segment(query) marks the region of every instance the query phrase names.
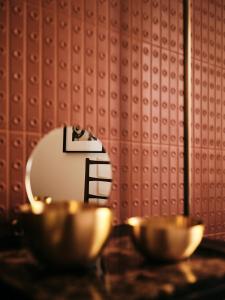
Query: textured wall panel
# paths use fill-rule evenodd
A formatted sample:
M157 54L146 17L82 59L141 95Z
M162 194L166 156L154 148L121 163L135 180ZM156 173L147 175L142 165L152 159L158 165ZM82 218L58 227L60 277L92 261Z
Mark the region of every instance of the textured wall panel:
M7 191L9 186L8 177L8 168L7 164L8 160L8 134L6 133L0 133L0 218L5 218L7 214L8 210L8 191Z
M119 223L132 215L161 215L183 213L183 144L184 140L183 115L183 35L182 2L171 0L111 0L45 0L41 1L31 0L2 0L1 5L0 36L1 46L0 56L2 63L0 69L0 148L0 214L14 213L18 205L25 201L24 182L25 166L27 158L43 134L57 126L65 124L77 124L88 127L95 134L102 139L112 159L114 180L110 204L115 209L115 223ZM225 117L225 103L223 99L225 94L225 74L224 25L225 5L224 1L193 1L193 53L193 177L192 213L204 219L208 236L215 234L217 238L223 238L225 229L224 181Z

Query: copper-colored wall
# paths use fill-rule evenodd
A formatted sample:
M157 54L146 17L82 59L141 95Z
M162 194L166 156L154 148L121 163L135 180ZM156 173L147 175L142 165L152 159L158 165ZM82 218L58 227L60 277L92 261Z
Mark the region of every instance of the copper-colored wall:
M111 201L116 213L115 222L120 222L130 215L153 215L182 213L183 202L183 77L182 22L182 2L177 0L107 0L88 0L84 1L64 0L26 0L1 1L1 63L0 136L0 202L2 215L15 211L19 203L25 202L24 179L24 170L27 157L41 136L53 128L65 124L77 123L92 130L105 144L109 152L113 163L114 179ZM222 194L222 173L223 151L222 126L217 131L217 122L223 123L222 108L222 88L223 64L222 33L212 46L212 41L218 34L214 31L220 26L222 32L223 17L219 21L217 15L211 16L208 11L215 11L215 2L202 1L204 8L195 9L194 18L203 25L194 25L194 81L194 123L194 158L194 187L193 214L203 216L207 224L207 231L212 233L225 231L224 224L219 227L214 218L221 221L225 218ZM215 51L220 55L221 61L217 62ZM222 8L217 7L218 14L224 13ZM216 173L213 167L220 167L220 173ZM220 91L215 87L220 79ZM197 6L201 5L201 1L195 1ZM199 51L206 52L206 57ZM206 19L210 18L210 26ZM200 83L206 80L206 85ZM215 85L210 89L210 83Z
M212 234L217 233L216 237L225 239L225 136L225 35L225 1L221 0L213 1L200 1L193 1L193 21L194 26L193 37L193 120L193 197L192 213L203 217L207 225L207 233Z

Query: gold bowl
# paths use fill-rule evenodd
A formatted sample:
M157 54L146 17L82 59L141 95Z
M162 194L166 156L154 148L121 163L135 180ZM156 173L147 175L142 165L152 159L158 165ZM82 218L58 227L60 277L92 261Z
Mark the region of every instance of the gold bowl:
M136 217L128 218L127 223L132 227L132 235L133 241L136 247L144 256L166 261L175 261L184 259L188 257L196 250L202 239L204 231L204 226L202 222L193 218L179 215L181 216L152 217L146 218Z
M101 252L110 234L112 226L112 212L109 208L92 204L86 204L70 200L72 201L58 202L46 204L37 200L33 205L25 204L20 207L20 218L27 240L29 246L34 255L41 261L49 265L56 267L71 267L78 266L83 267L93 263Z

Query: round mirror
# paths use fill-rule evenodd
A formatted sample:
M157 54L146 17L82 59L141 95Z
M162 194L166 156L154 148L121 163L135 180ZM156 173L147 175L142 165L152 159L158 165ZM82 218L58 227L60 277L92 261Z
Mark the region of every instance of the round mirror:
M59 201L71 199L87 202L95 202L103 204L108 198L111 190L112 178L112 170L109 157L104 148L100 140L87 131L76 126L69 126L62 128L56 128L42 138L33 151L27 162L25 182L26 189L29 201L32 203L37 199L49 201Z

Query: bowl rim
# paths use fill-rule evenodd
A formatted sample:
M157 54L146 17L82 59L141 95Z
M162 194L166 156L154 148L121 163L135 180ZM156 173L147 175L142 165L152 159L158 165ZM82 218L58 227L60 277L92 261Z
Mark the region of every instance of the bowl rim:
M134 216L127 218L125 222L127 225L132 227L139 226L146 226L152 224L157 224L157 221L159 222L158 224L162 224L162 222L166 222L163 224L166 224L172 226L174 221L179 219L183 220L187 220L187 224L185 225L186 226L182 225L176 227L182 229L192 228L199 225L204 227L204 223L201 218L199 218L192 216L178 215L174 215L172 216L145 216L147 217Z
M101 209L105 209L113 213L113 212L112 208L106 205L94 203L85 203L77 200L71 199L70 200L66 200L48 203L44 203L43 201L35 201L36 205L33 203L27 203L20 205L19 209L19 213L22 214L30 214L39 215L47 213L47 212L59 209L66 209L68 214L75 214L82 211L95 211ZM38 209L35 209L35 205L36 207Z

